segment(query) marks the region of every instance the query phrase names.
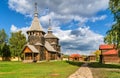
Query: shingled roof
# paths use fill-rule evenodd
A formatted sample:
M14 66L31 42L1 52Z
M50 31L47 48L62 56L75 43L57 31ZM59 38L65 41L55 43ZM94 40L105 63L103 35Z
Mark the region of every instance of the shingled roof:
M56 36L51 33L49 33L45 35L45 38L54 38L58 39Z
M99 48L100 50L104 50L113 49L114 47L114 45L103 44L105 45L100 45Z
M39 51L32 45L27 44L25 47L27 47L34 53L39 53Z
M77 57L81 57L80 54L71 54L70 57L73 58Z
M49 42L45 41L45 47L47 50L52 52L56 52L56 50L51 46Z
M54 42L50 43L53 44L57 44Z
M34 18L30 27L28 31L43 31L42 27L39 21L38 17L34 17Z
M38 42L34 45L38 45L43 46L41 43Z
M50 28L48 28L48 32L45 36L45 38L54 38L58 39L54 34L53 36L52 29Z
M101 53L104 55L114 55L118 54L118 50L112 49L114 50L109 50L106 52Z
M43 30L43 29L38 18L38 16L37 5L35 6L34 17L32 23L28 31L26 32L33 31L41 31L45 33Z

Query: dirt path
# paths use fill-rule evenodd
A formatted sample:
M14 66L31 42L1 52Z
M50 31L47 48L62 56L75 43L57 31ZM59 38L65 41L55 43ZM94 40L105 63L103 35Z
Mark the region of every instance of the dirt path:
M90 68L86 65L89 65L86 63L82 65L75 73L71 74L68 78L93 78Z

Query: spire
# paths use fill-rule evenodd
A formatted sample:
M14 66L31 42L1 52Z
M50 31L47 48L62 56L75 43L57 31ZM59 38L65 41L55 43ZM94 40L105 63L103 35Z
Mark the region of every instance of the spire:
M49 26L51 26L51 19L49 19Z
M49 19L49 22L48 33L52 33L51 21L51 19Z
M51 39L55 38L53 39L58 39L52 32L51 23L51 19L49 19L49 23L48 32L45 36L45 38Z
M40 23L38 16L37 3L35 3L35 7L34 16L32 23L28 31L26 32L35 31L42 31L44 35L46 33L44 32L41 24Z
M35 1L35 6L34 17L38 17L38 12L37 7L37 3Z

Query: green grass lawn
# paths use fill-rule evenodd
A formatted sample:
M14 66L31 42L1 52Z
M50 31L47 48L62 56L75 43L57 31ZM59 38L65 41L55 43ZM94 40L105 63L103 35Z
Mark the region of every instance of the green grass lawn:
M82 63L64 62L66 61L56 61L54 62L50 62L34 63L30 63L14 62L0 62L0 78L66 78L72 73L76 71Z
M95 78L120 78L120 64L102 64L95 62L97 63L90 63L89 65L91 68L92 73L94 77Z

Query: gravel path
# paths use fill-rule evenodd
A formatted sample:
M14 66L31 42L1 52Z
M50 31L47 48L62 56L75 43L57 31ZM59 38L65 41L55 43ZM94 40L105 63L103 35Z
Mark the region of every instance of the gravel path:
M71 74L68 78L93 78L90 68L86 65L89 65L86 63L82 65L75 73Z

